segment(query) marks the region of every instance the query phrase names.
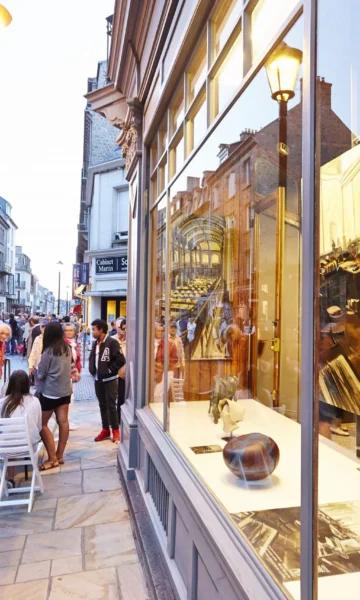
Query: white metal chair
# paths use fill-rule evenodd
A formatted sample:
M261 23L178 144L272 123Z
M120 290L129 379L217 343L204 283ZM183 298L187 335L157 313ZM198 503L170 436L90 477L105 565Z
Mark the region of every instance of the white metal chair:
M184 400L184 379L177 378L173 378L172 382L171 383L172 394L172 398L174 402L183 402Z
M31 512L33 504L35 491L44 492L42 479L38 467L38 457L39 447L34 451L30 436L28 425L26 417L20 417L18 418L0 418L0 460L3 464L0 482L0 507L11 506L27 505L29 514ZM10 489L7 488L6 474L7 467L17 466L32 467L32 475L31 482L29 487L21 487ZM27 498L10 498L17 494L29 494Z

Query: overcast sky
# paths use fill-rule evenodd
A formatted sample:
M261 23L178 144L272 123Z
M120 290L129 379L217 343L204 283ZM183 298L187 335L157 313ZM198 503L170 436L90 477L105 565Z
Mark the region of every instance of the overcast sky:
M57 261L64 261L64 272L62 298L66 296L66 285L71 286L71 266L75 260L82 160L84 96L88 77L96 76L97 62L106 58L106 17L113 12L114 0L1 0L13 15L13 23L5 30L0 30L0 194L13 205L12 215L18 226L16 241L31 258L33 271L39 278L41 283L57 294Z

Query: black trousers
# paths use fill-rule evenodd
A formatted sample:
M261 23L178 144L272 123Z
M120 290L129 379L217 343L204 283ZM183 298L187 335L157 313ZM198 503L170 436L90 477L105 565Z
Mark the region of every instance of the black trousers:
M95 391L98 399L100 410L103 429L107 429L111 426L112 429L119 429L119 419L117 411L118 385L118 380L117 379L107 382L95 381Z
M124 404L125 400L125 380L119 377L118 382L118 395L117 406L117 410L119 421L120 424L121 422L121 406Z

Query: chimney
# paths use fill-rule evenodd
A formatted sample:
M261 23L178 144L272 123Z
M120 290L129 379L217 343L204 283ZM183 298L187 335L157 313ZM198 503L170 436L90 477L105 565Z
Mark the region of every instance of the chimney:
M332 84L325 81L325 77L317 77L317 91L318 101L321 107L322 108L326 108L330 110L331 108L331 102Z

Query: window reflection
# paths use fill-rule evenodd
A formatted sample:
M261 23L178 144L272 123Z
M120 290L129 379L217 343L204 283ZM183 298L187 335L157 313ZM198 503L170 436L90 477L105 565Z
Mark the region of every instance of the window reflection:
M212 26L212 57L213 61L217 57L224 46L238 21L241 13L241 3L237 0L223 0L217 3L217 7L211 20Z
M269 45L274 39L278 33L281 26L294 8L299 4L299 0L259 0L251 14L251 31L252 53L252 63L255 63L267 49Z
M239 86L239 82L242 77L242 54L243 50L242 39L242 34L240 33L214 76L211 83L211 112L212 118L215 118L226 106Z
M283 111L273 99L264 67L226 114L224 110L238 88L242 73L242 35L239 24L231 33L210 74L210 97L200 92L185 117L185 129L176 121L177 107L182 110L183 95L180 87L170 104L172 135L169 147L168 221L162 232L162 245L153 247L153 264L166 264L167 277L160 290L158 280L154 300L153 338L154 344L153 399L162 398L168 406L156 401L150 405L161 421L164 407L170 416L164 424L170 435L227 512L236 530L246 538L283 590L289 591L292 584L298 596L300 587L300 461L299 386L301 256L300 252L302 175L301 152L302 111L301 88L299 83ZM228 470L221 451L240 436L245 436L246 444L253 434L260 446L265 438L270 450L255 463L254 473ZM284 40L291 46L301 49L303 24L301 19ZM206 130L208 104L213 117L219 115L219 122L202 146L196 148ZM196 149L184 171L179 171L183 149L184 134L187 154ZM159 211L166 208L165 199L153 221L153 240L159 240Z
M200 90L205 81L207 70L207 53L206 34L204 34L198 46L192 59L191 59L187 73L187 88L188 92L187 103L188 108Z
M319 214L319 345L317 371L319 382L319 487L318 584L319 598L335 599L355 595L356 584L360 581L360 488L358 475L360 452L360 272L360 150L359 142L360 118L359 102L360 82L359 38L357 25L360 14L360 4L353 0L341 5L333 0L320 0L319 5L317 104L317 130Z
M152 326L150 349L149 355L150 359L150 371L152 375L150 379L150 398L152 402L163 403L164 389L167 384L167 380L165 352L165 297L166 275L166 198L163 198L152 212L152 230L153 234L152 247L152 294L151 298ZM159 412L159 418L162 418L162 412Z
M187 154L189 154L194 148L198 146L201 140L205 134L207 129L207 115L206 98L204 93L199 99L188 116L187 123L186 122L187 130Z

